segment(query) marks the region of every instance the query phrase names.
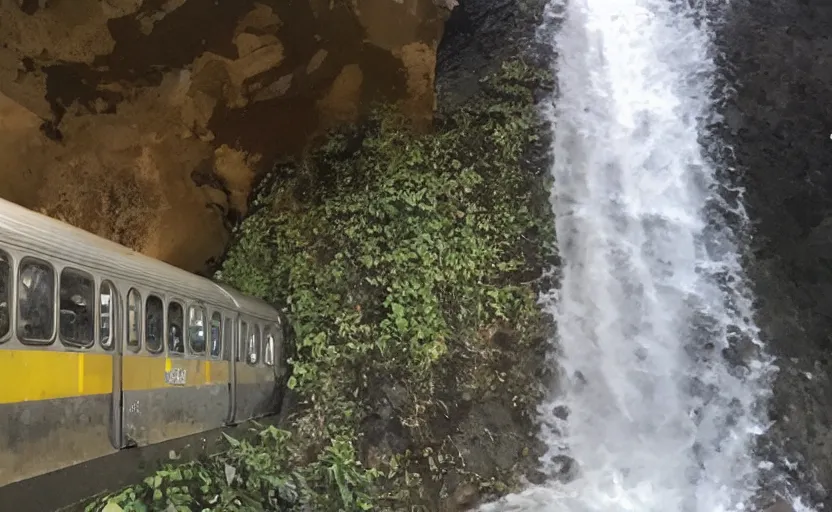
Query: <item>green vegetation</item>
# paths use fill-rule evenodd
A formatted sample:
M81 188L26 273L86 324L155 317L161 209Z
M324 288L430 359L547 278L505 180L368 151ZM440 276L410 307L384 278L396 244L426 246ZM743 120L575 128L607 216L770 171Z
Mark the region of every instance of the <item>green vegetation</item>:
M468 472L462 453L451 437L477 401L503 398L524 417L537 403L537 381L529 372L511 370L540 347L546 323L536 303L535 282L554 257L554 236L540 134L545 132L533 106L532 91L547 84L547 75L515 59L482 83L482 92L467 105L439 120L433 134L413 134L395 114L381 110L364 124L335 132L302 163L277 169L254 203L254 212L242 224L219 277L239 289L287 308L294 339L289 384L302 399L286 431L264 427L252 440L229 439L228 452L195 463L164 468L141 484L96 502L90 509L121 510L418 510L417 505L433 511L452 489L443 479L451 472L480 489L504 491L512 485L511 476ZM383 430L395 423L397 448L363 437L376 421ZM386 402L395 414L377 413ZM495 333L511 333L497 343ZM518 457L528 457L528 447Z

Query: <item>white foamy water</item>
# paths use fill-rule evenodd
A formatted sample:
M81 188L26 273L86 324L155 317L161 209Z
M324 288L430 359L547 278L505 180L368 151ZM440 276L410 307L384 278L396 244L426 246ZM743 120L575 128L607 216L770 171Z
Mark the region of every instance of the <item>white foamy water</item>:
M548 23L559 24L554 41L559 92L552 115L555 134L553 203L563 264L561 286L550 304L559 328L552 361L561 369L560 385L541 410L549 452L543 459L549 482L482 508L488 511L617 512L712 512L750 510L758 485L758 461L753 457L755 438L765 430L763 408L772 369L760 343L732 229L744 230L745 214L739 202L730 203L722 197L741 198L741 193L717 183L717 165L706 154L703 126L711 116L715 69L706 17L692 7L692 0L553 0Z

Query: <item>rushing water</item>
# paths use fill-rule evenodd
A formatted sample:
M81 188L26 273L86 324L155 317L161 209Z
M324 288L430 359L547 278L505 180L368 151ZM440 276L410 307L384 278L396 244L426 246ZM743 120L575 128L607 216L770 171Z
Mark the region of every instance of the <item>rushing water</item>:
M740 190L732 190L716 177L725 171L709 155L705 125L712 120L716 71L707 16L694 0L552 0L547 23L558 26L554 38L559 93L551 114L555 134L552 200L562 258L561 285L550 305L559 330L553 361L561 371L560 386L542 408L543 436L550 450L543 460L549 482L487 506L482 510L576 512L707 512L754 510L753 499L758 490L758 461L754 456L754 441L765 429L763 410L773 369L759 341L734 235L746 229Z

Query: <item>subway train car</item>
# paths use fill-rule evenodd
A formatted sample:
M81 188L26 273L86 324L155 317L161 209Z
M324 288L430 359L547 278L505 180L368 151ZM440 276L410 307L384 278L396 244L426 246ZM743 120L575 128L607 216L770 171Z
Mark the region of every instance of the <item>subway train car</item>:
M277 412L285 373L282 318L277 310L265 302L135 252L125 247L0 199L0 486L100 457L128 447L150 445Z

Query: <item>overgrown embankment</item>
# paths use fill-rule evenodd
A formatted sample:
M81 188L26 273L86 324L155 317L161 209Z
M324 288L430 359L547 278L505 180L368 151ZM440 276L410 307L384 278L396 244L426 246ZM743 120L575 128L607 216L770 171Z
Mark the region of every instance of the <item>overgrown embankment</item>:
M460 510L486 496L505 492L518 485L520 475L532 476L539 451L533 419L540 392L548 322L536 304L537 288L555 257L553 222L548 202L546 129L536 113L534 91L551 86L548 71L539 71L516 59L482 81L479 93L438 120L432 133L415 134L394 114L381 110L364 124L335 132L301 163L278 166L255 203L254 213L242 223L219 277L238 288L286 308L293 332L290 385L301 399L285 431L267 427L251 441L231 440L228 452L210 459L165 469L109 500L124 510Z

